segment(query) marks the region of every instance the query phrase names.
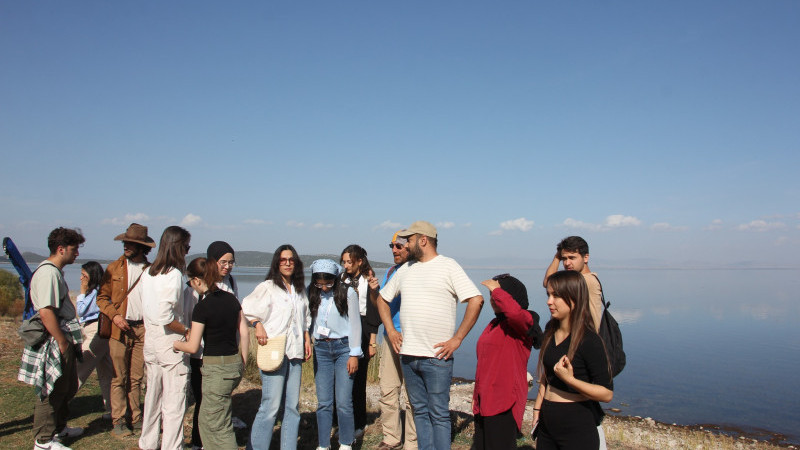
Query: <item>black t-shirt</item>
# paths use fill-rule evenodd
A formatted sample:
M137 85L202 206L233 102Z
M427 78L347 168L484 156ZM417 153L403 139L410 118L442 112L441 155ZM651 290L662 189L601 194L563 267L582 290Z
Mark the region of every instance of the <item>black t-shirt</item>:
M571 361L575 378L589 383L600 385L613 391L613 381L609 371L607 358L601 338L595 332L586 332L581 343L576 350L574 357ZM563 356L567 355L571 340L571 334L557 346L553 337L544 352L543 363L548 385L564 391L574 393L579 393L558 378L554 370L554 366Z
M224 356L238 354L237 332L239 325L239 314L241 307L237 299L234 295L222 290L217 290L204 296L193 309L191 321L204 324L203 340L204 344L203 354L207 356Z

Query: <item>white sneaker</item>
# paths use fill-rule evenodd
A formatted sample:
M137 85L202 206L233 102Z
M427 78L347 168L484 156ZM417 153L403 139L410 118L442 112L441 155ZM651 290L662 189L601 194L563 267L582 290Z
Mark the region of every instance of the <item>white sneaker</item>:
M317 447L317 449L315 450L328 450L331 448L327 447Z
M71 450L71 448L65 446L56 440L54 439L47 443L42 444L35 440L34 450Z
M57 440L62 440L68 438L78 437L84 433L84 429L80 427L73 427L65 426L65 428L58 433L56 435Z
M348 445L340 444L339 450L352 450L352 446Z

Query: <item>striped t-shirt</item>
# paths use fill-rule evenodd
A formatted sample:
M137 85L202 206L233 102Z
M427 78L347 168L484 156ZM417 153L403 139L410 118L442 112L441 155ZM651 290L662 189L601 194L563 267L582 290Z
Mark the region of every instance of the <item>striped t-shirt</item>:
M463 302L472 297L480 295L479 290L456 261L448 257L439 255L426 262L412 261L401 266L380 292L381 298L390 300L401 294L400 320L403 332L403 342L400 354L425 357L434 357L435 353L434 345L448 340L454 336L456 317L456 301Z

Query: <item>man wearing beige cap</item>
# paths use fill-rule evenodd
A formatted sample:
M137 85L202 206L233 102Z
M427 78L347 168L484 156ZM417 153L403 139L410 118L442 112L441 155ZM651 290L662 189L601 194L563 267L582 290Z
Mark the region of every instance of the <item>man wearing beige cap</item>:
M389 341L401 356L401 363L409 398L413 408L419 449L450 449L451 426L449 411L449 396L453 365L453 355L476 322L484 301L478 289L455 260L437 254L438 236L435 226L426 221L417 221L397 235L408 239L409 262L401 266L381 290L376 300ZM400 320L402 334L395 330L388 303L401 293ZM467 302L467 309L459 328L455 328L457 302ZM377 288L378 280L371 276L370 285Z
M111 434L116 437L128 436L132 434L132 429L140 430L142 417L141 406L141 386L144 369L143 349L145 329L143 323L141 295L138 282L145 268L149 265L146 256L155 245L154 240L148 236L148 228L133 222L124 233L117 236L113 239L123 242L124 255L107 266L96 301L101 312L112 319L112 330L109 342L109 349L115 373L111 383L111 410L113 425ZM126 424L128 412L130 416L131 425Z

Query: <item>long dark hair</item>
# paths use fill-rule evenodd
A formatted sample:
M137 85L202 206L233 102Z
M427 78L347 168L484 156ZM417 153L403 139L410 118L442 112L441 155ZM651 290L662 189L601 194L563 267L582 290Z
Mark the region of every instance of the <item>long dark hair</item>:
M343 264L343 259L346 253L353 260L359 260L361 261L358 267L359 276L353 277L343 270L341 276L342 282L350 278L352 287L358 292L359 288L358 284L359 282L358 278L362 275L366 278L372 269L367 257L367 253L365 249L356 244L350 244L341 252L340 259L340 264Z
M570 345L568 350L567 357L572 360L586 333L595 333L594 325L589 308L589 295L588 288L583 275L575 271L561 270L550 276L547 282L548 288L552 289L554 296L563 299L570 307L569 321L570 325ZM560 324L559 320L551 318L546 325L543 342L539 355L537 372L544 374L543 357L547 348L553 341L553 337Z
M88 282L87 293L90 293L94 290L99 288L104 272L102 266L98 262L94 261L89 261L81 266L82 270L86 271L89 278Z
M221 280L221 276L218 270L217 264L214 260L203 257L197 257L191 261L187 267L186 274L190 279L197 277L203 280L207 287L209 293L219 289L216 283Z
M291 251L294 262L294 269L290 279L292 285L297 293L301 292L305 289L304 282L303 264L297 252L293 246L289 244L285 244L278 247L274 252L269 271L264 280L272 280L275 285L286 291L288 291L282 280L282 276L280 272L280 265L281 253L286 250Z
M149 269L149 275L154 276L168 273L172 268L176 268L182 272L185 270L185 256L188 250L188 246L192 235L185 229L179 226L169 226L163 231L160 241L157 254L152 265Z
M339 314L344 317L348 316L347 296L349 287L335 275L323 272L312 274L312 279L308 289L309 308L311 316L316 318L321 300L322 289L317 287L315 283L319 281L335 283L332 289L334 296L334 303Z

